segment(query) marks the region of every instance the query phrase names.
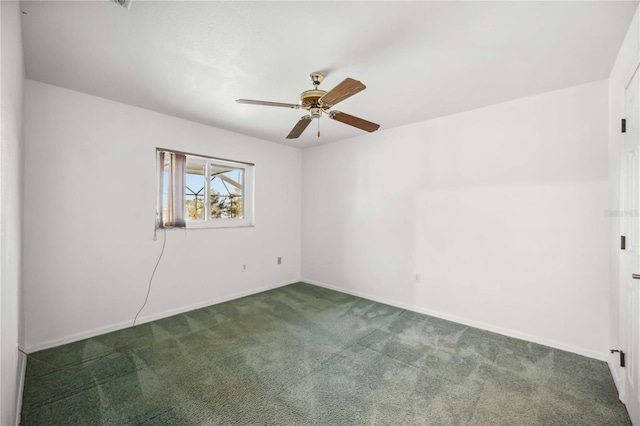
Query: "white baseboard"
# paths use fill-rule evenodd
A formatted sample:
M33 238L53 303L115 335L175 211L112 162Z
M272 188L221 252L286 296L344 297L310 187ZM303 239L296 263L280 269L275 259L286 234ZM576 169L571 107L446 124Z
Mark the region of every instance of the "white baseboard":
M136 325L142 324L213 305L244 297L279 287L299 282L299 280L294 280L272 285L262 286L243 292L235 293L231 295L177 308L138 318ZM30 353L59 346L127 328L132 326L133 319L127 321L89 330L40 343L32 344L24 347L25 352Z
M274 285L262 286L246 291L219 298L142 317L136 323L142 324L201 308L248 296L275 288L299 282L303 282L352 295L396 307L474 327L519 339L533 342L565 351L608 362L609 357L604 354L518 331L480 322L474 320L392 300L380 297L367 293L353 290L309 279L289 281ZM98 328L36 344L25 347L25 351L29 353L54 347L97 336L103 334L131 327L131 320Z
M18 351L19 367L19 379L17 396L16 409L16 421L15 426L19 426L21 422L21 414L22 404L26 374L26 366L27 368L26 356L22 353Z
M489 324L484 323L470 319L433 310L419 306L406 304L396 301L380 297L367 293L336 286L314 280L302 279L301 281L306 283L349 294L403 309L439 318L465 325L493 332L510 337L532 342L603 361L607 362L608 358L606 354L566 344L552 340Z

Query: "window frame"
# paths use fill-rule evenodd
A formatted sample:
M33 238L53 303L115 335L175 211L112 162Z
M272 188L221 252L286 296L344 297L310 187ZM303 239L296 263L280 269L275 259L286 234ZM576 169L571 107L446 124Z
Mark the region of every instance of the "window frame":
M205 193L204 203L205 211L202 220L188 220L185 212L185 229L207 229L241 227L254 227L255 173L255 163L227 159L163 148L156 148L156 163L158 167L156 179L156 196L157 200L156 207L156 228L174 229L172 226L165 226L160 222L163 205L162 182L164 178L164 170L159 165L161 152L186 156L186 164L191 159L204 162L204 177ZM211 165L230 167L243 170L242 199L242 206L243 218L218 218L214 219L210 217L210 179L205 178L210 174Z

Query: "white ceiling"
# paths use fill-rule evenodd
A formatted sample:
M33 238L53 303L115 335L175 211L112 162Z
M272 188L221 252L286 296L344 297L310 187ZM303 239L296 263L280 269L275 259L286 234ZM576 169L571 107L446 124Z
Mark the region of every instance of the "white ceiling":
M300 92L312 88L308 73L322 70L327 76L320 89L329 90L348 76L363 82L368 88L333 108L381 124L381 130L600 79L607 77L637 5L637 1L503 2L218 2L150 1L134 0L129 10L107 0L97 1L22 1L23 32L27 78L33 79L283 144L302 147L364 134L360 130L323 117L320 123L322 136L317 139L315 120L298 140L284 139L305 111L291 109L238 104L233 101L240 98L296 103Z

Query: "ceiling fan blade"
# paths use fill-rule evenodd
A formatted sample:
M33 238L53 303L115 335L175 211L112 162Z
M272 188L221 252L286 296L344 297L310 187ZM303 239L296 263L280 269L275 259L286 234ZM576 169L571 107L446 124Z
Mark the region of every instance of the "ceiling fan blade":
M323 96L319 100L324 106L332 106L365 89L367 87L359 81L349 78L347 78L334 88Z
M309 116L303 116L297 123L291 131L287 136L286 138L289 139L295 139L299 137L304 131L311 122L313 117Z
M329 113L329 117L335 120L352 126L368 132L372 132L377 130L380 126L380 125L345 113L338 111L333 111Z
M269 106L284 107L296 109L300 108L300 105L296 104L282 103L278 102L274 102L254 100L241 99L237 99L236 101L237 103L246 104L258 105Z

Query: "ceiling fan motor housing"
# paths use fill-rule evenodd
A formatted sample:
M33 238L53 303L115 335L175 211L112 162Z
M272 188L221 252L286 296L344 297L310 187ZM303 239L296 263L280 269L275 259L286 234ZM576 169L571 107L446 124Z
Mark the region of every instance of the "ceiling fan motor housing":
M315 90L310 90L302 92L300 96L301 103L302 107L306 109L318 107L319 100L322 96L327 93L326 91L314 89Z

